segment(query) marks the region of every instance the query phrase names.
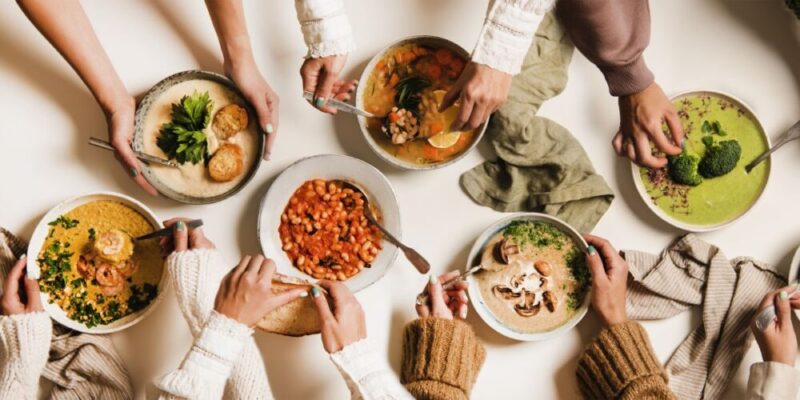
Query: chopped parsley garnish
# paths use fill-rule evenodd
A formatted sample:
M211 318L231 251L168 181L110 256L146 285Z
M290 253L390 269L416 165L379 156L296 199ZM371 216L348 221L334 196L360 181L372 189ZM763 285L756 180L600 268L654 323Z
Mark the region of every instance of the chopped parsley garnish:
M591 274L586 263L586 257L577 247L573 247L564 259L570 272L570 276L575 280L575 287L574 291L570 293L567 303L568 308L572 310L578 309L583 303L585 297L591 286Z
M79 224L79 221L75 219L71 219L61 214L57 219L52 221L47 224L50 226L60 226L66 229L71 229L75 227Z
M535 221L514 221L506 227L503 235L519 245L530 245L536 247L541 247L554 246L558 251L562 249L567 240L565 234L557 228L548 223Z
M90 240L94 240L96 236L96 232L94 228L89 228L88 230L89 238Z

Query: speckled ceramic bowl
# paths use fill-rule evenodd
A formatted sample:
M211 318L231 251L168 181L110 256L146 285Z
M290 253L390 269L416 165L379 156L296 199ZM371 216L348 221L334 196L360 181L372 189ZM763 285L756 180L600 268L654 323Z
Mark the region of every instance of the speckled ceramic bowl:
M135 130L132 144L135 151L143 151L144 121L154 102L169 88L183 82L193 80L208 80L222 85L231 90L242 104L246 106L249 116L254 119L257 114L251 104L245 100L238 88L225 76L211 72L198 70L191 70L173 74L159 82L145 94L136 111L135 118ZM211 197L195 197L180 193L159 180L148 165L142 162L142 175L163 195L169 198L183 203L194 204L205 204L218 202L234 195L247 185L256 173L263 157L265 134L259 124L255 124L257 132L256 147L257 155L250 169L245 172L246 176L240 183L227 192Z
M384 150L371 135L367 126L367 118L358 115L357 119L361 131L370 148L382 159L391 165L405 170L431 170L441 168L452 164L463 158L476 147L485 133L488 123L484 123L476 129L477 133L472 142L462 153L448 160L433 164L416 164L398 158ZM383 58L386 53L395 47L411 43L427 44L435 47L446 48L461 56L469 61L469 53L459 45L449 40L440 37L421 35L423 36L412 36L393 43L378 52L370 61L364 70L360 78L356 94L356 106L364 110L364 95L369 78L377 63Z

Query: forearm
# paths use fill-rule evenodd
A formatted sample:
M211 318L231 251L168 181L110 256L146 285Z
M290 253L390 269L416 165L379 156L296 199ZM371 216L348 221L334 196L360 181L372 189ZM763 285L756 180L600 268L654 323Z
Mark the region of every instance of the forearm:
M38 387L38 381L47 360L52 332L52 327L50 319L47 313L42 311L34 313L0 316L0 400L11 399L35 399Z
M347 346L338 352L331 354L331 358L341 373L351 393L351 399L361 399L412 400L411 396L401 384L382 359L379 354L366 339Z
M172 372L161 378L157 385L162 392L160 398L165 399L179 398L202 399L221 399L226 381L230 375L236 361L240 357L246 342L253 332L250 328L221 314L212 312L201 333L195 340L193 346L178 370Z
M604 75L612 95L623 96L639 92L652 84L655 78L645 63L642 54L648 45L650 37L650 15L648 0L560 0L557 7L558 16L576 47L593 63L599 68Z
M103 49L85 13L77 0L65 0L54 2L47 0L18 0L18 4L29 19L43 35L72 67L90 90L99 104L108 115L116 110L134 106L134 102L113 67L107 55Z
M247 29L242 1L240 0L206 0L206 5L218 38L226 66L234 66L239 63L246 62L254 62L251 44Z
M519 73L525 56L531 44L540 23L545 15L553 6L556 0L493 0L490 5L484 24L472 56L472 61L512 75Z
M336 55L346 55L355 49L355 42L351 26L345 10L343 0L294 0L298 18L308 50L307 56L313 58L319 58Z

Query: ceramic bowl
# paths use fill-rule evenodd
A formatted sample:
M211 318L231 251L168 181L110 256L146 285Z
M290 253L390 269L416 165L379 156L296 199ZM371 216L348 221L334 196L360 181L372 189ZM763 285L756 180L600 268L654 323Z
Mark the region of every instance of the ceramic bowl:
M671 216L655 204L652 200L645 187L640 174L640 167L631 162L631 168L633 180L638 193L643 201L654 214L667 223L679 229L689 232L708 232L718 230L733 224L750 212L757 203L762 198L768 184L771 170L771 157L763 162L764 165L767 169L766 179L758 196L746 210L737 216L721 223L710 225L700 225L690 224L679 220ZM771 146L771 142L760 120L754 112L741 100L729 94L715 91L703 90L680 93L672 97L671 101L675 101L688 96L703 94L709 94L723 98L739 106L752 116L769 149ZM748 163L752 160L739 159L739 165Z
M116 201L138 212L148 220L155 230L163 228L159 218L144 204L132 198L119 193L105 192L100 192L80 196L67 200L57 205L47 212L36 226L29 245L27 267L30 276L39 276L39 265L36 261L49 233L49 222L79 206L96 201ZM90 328L80 322L70 319L62 308L56 304L48 302L49 297L48 293L41 292L41 299L45 309L54 321L76 331L95 334L106 334L123 330L139 322L152 312L163 298L168 282L168 275L165 265L162 270L162 275L158 285L158 293L148 306L143 309L108 324L95 326Z
M486 305L483 299L474 276L470 276L466 279L469 284L468 291L473 308L486 324L500 334L509 338L521 341L538 341L550 339L561 335L575 327L584 317L588 310L590 303L591 293L587 292L581 305L571 319L553 330L535 333L528 333L517 331L498 320ZM502 219L488 227L477 239L471 249L468 257L467 270L479 263L483 250L492 237L503 230L514 221L540 221L550 224L565 233L578 247L584 253L588 250L588 245L580 234L568 224L559 219L546 214L538 213L518 213Z
M371 165L361 160L352 157L340 155L316 155L299 160L288 167L279 175L271 185L261 203L258 219L258 237L264 254L273 259L281 273L313 281L317 280L294 267L282 247L279 233L280 217L294 192L307 181L315 179L322 179L326 180L339 179L355 183L366 192L371 204L377 207L382 218L383 226L397 238L401 239L401 230L400 213L395 193L389 181L381 172ZM353 293L369 286L383 277L396 260L398 248L383 240L383 249L372 263L371 268L366 268L344 282Z
M364 97L369 78L376 65L384 56L387 52L396 47L411 43L427 44L435 47L448 49L461 56L466 60L469 60L469 54L464 48L453 42L443 38L432 36L420 35L422 36L412 36L393 43L378 52L368 63L359 80L355 101L358 108L364 109ZM358 123L363 136L374 153L390 165L407 170L431 170L445 167L458 161L472 151L484 135L488 124L485 123L478 127L473 143L457 156L448 160L439 163L423 165L409 162L398 158L384 150L375 140L370 133L367 124L367 119L361 116L357 116Z
M208 80L222 85L232 91L238 99L238 104L244 104L248 112L250 118L256 118L257 115L253 107L244 97L234 83L225 76L211 72L199 70L190 70L177 73L166 78L159 82L146 93L137 108L135 115L135 127L132 147L138 151L143 151L144 146L143 142L145 121L146 117L154 103L160 95L173 86L189 80ZM247 185L255 175L263 158L265 134L259 124L254 124L256 128L256 143L254 147L257 153L251 168L245 172L246 176L240 183L225 193L209 197L200 197L190 196L177 191L158 179L149 166L145 162L141 163L143 176L163 195L171 199L188 204L206 204L218 202L234 195Z

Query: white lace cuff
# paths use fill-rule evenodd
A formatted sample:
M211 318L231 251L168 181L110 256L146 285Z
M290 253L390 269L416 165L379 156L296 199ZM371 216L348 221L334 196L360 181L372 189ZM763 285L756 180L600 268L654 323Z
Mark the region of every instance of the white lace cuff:
M215 249L195 249L172 253L166 260L166 267L175 289L179 306L187 322L194 337L198 336L213 307L215 297L221 281L230 268L222 264L220 252Z
M525 56L528 51L539 25L543 19L545 13L551 9L556 0L495 0L489 10L477 43L472 55L472 61L512 75L519 73Z
M252 329L213 310L204 328L183 362L181 368L163 377L158 383L158 387L163 391L182 398L201 399L211 398L218 399L222 397L225 384L236 361L239 357L246 343L246 339L252 335Z
M355 48L355 41L350 23L342 0L295 0L295 5L305 42L308 47L307 57L318 58L334 55L343 55L352 52Z

